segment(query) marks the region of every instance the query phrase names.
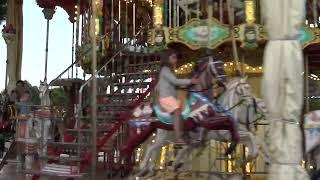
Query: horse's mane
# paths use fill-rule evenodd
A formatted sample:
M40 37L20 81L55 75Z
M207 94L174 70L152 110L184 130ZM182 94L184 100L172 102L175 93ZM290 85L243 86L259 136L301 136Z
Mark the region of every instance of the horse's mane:
M196 74L205 70L207 64L212 57L213 61L216 61L215 57L212 55L207 55L209 56L204 56L202 57L197 61L195 66L192 72L192 75Z
M241 77L235 77L231 79L227 82L226 87L228 89L232 89L230 88L236 84L240 83L241 79Z

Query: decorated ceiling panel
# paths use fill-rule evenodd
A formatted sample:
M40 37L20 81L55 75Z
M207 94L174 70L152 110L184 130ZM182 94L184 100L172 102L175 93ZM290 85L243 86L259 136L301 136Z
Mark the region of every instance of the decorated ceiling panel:
M167 45L171 43L181 43L193 50L195 50L206 47L206 48L215 49L220 45L227 42L231 41L231 31L233 31L234 37L237 41L241 43L241 47L244 48L250 49L258 47L259 45L268 41L268 36L263 25L257 24L242 24L231 27L230 25L222 24L217 20L213 18L206 20L192 19L182 26L174 28L162 27L158 27L149 31L148 43L159 49L166 48ZM299 37L301 44L304 48L312 44L320 43L320 30L316 28L312 28L307 26L302 26L300 30Z

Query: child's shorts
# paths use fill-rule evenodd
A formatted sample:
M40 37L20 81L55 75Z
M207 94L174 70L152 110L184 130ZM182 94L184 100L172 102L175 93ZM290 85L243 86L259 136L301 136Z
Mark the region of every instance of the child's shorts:
M176 98L172 96L168 96L170 97L165 97L159 98L159 103L161 107L162 108L167 112L171 113L175 111L176 109L180 108L180 104L181 104L180 100L179 100Z

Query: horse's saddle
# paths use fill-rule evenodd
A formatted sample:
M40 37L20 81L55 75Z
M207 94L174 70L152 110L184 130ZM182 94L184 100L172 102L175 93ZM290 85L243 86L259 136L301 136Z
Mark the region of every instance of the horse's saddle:
M156 116L159 120L160 121L166 124L173 124L175 117L173 114L168 112L162 111L162 109L159 104L156 104L153 106L154 110ZM184 110L181 115L183 119L184 120L185 120L189 117L191 110L190 106L192 102L192 99L189 99L185 101L185 106Z

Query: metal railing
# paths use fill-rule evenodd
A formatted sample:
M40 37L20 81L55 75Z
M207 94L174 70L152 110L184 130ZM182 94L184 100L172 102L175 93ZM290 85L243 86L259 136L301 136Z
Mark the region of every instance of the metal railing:
M140 29L133 38L129 41L122 45L118 51L102 66L96 72L97 75L101 74L102 71L106 69L107 66L115 60L115 59L127 46L128 45L132 44L133 40L134 40L142 33L145 28L143 28L142 25ZM82 107L82 97L84 88L93 80L94 76L93 75L80 87L79 92L79 96L78 107L81 111ZM147 26L151 23L149 22L145 27L149 27Z
M54 83L60 78L67 72L72 68L79 62L80 62L83 57L91 51L92 51L92 48L90 48L88 49L80 55L76 61L75 61L64 70L55 78L49 83L49 86L52 86L53 82ZM103 37L99 40L102 41L109 37L114 32L118 30L119 25L121 21L119 21L118 25L116 22L116 26L114 26L112 30L108 33L102 36ZM77 50L76 51L77 53Z

